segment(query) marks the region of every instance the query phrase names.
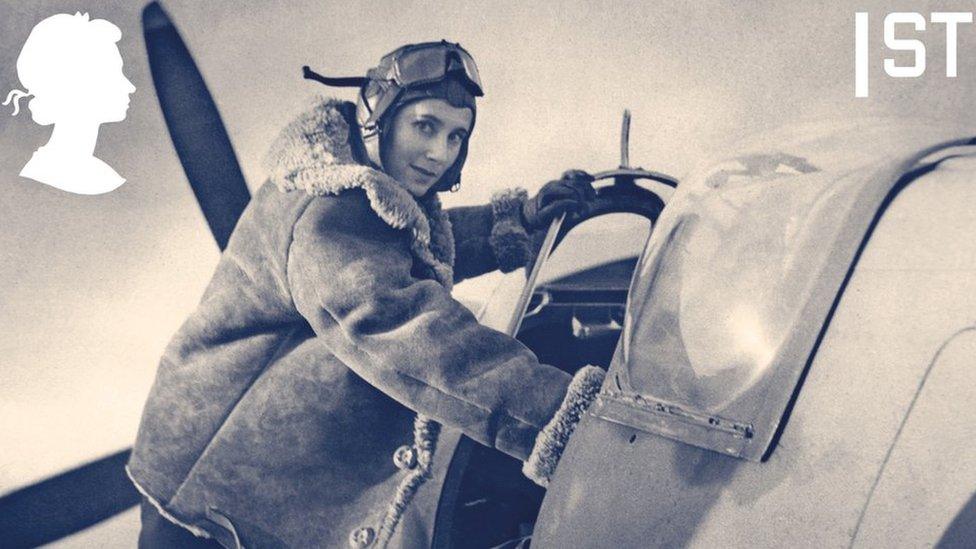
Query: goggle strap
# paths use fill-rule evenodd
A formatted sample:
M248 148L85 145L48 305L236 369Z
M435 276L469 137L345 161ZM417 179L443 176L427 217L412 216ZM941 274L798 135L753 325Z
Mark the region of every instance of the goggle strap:
M302 67L303 78L315 81L329 86L338 87L363 87L369 80L364 77L328 77L315 72L307 65Z

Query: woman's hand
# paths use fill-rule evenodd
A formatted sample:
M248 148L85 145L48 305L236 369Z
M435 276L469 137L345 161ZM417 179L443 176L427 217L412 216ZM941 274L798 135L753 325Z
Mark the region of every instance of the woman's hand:
M579 213L584 210L587 202L592 201L595 197L595 191L592 186L593 177L585 171L577 170L569 170L564 173L559 180L550 181L541 188L537 195L527 200L524 204L522 210L523 222L527 230L534 231L546 228L554 219L563 214Z

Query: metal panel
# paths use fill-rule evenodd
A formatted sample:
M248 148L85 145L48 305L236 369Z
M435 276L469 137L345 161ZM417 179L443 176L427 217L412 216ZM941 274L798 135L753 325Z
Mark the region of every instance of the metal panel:
M923 385L901 427L895 445L891 450L872 490L869 502L858 525L854 547L926 547L935 546L954 517L976 493L976 423L976 371L973 366L973 359L976 355L976 326L970 326L952 337L934 358ZM969 524L970 543L976 543L976 524Z

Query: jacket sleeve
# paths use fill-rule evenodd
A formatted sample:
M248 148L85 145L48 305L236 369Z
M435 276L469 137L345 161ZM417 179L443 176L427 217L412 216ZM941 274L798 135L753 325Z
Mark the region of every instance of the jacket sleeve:
M521 221L521 208L527 196L523 189L508 189L494 194L489 205L454 208L447 210L454 234L456 258L454 268L455 282L487 273L499 269L503 272L509 272L527 265L532 258L530 237Z
M361 200L347 199L314 199L296 224L287 264L289 284L296 307L333 354L368 382L412 410L459 429L476 440L526 461L546 425L572 412L578 398L566 403L571 376L552 366L540 364L530 350L504 334L480 325L465 307L451 298L449 292L436 281L414 277L406 233L388 227Z

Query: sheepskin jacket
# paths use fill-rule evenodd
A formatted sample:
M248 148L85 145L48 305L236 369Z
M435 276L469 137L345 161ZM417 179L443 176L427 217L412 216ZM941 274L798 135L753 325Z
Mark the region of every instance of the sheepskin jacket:
M442 425L528 462L526 473L542 484L551 473L567 421L578 418L580 395L592 393L601 379L590 370L575 377L537 361L532 352L513 339L481 325L449 292L454 281L500 268L511 271L528 260L528 238L517 215L525 192L502 193L487 206L442 211L436 195L417 200L386 174L358 163L350 147L350 129L339 102L321 101L286 128L268 153L270 181L259 189L241 218L198 307L166 347L144 413L127 471L140 491L170 520L203 537L214 537L226 546L268 547L429 546L429 525L415 526L433 515L438 490L424 490L435 471L437 437ZM425 508L407 521L412 505Z

